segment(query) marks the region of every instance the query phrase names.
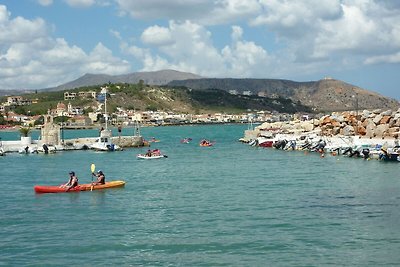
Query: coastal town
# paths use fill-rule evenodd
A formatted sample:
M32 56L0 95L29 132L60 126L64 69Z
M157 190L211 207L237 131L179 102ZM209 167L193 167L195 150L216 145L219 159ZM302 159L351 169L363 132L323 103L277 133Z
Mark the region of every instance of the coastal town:
M107 87L101 87L100 92L92 91L84 91L76 93L72 92L64 92L64 100L58 102L55 108L48 110L47 115L66 118L62 122L64 128L69 129L78 129L99 127L99 123L104 122L106 116L108 121L111 125L132 126L138 123L145 126L153 126L187 124L222 123L246 123L249 121L258 122L288 120L294 115L268 111L250 111L240 114L215 113L199 114L179 113L171 111L155 111L151 110L145 111L130 110L118 106L116 112L108 113L104 113L104 103L106 94L112 97L107 91ZM6 102L0 104L0 113L3 114L5 124L14 125L20 125L26 127L32 127L37 126L40 128L43 115L37 115L31 116L17 113L12 109L18 106L30 107L29 105L37 103L37 100L30 100L26 99L22 96L8 96ZM92 99L96 101L92 112L84 113L85 107L71 105L71 102L77 99ZM3 129L8 127L2 124Z
M400 109L396 111L379 109L371 110L353 110L328 114L315 114L301 113L289 114L267 111L249 111L239 114L213 113L201 114L180 113L154 110L142 111L131 110L116 106L116 112L107 112L107 98L112 97L107 86L101 86L99 92L94 91L64 92L64 100L58 102L56 107L48 110L47 114L31 116L17 114L14 110L19 106L29 107L35 101L26 99L21 96L8 96L6 102L2 104L0 109L3 115L3 129L18 129L21 133L21 141L2 141L2 153L11 152L30 153L40 151L48 152L60 150L90 149L112 151L130 147L140 147L146 145L146 140L140 135L139 126L155 126L201 124L247 123L249 126L240 140L253 146L270 147L285 149L318 151L323 155L328 152L335 155L339 153L374 158L399 160ZM64 140L62 132L67 129L89 129L96 128L101 129L99 137L85 138L77 138L73 140ZM70 103L78 99L91 99L96 104L91 106L92 112L85 112L86 107L75 106ZM41 130L40 140L32 140L29 135L29 130L34 127ZM132 127L137 129L133 136L121 136L120 132L123 127ZM112 131L107 127L114 127L118 129L118 138L112 136ZM63 118L57 122L55 118ZM260 124L256 128L253 124Z

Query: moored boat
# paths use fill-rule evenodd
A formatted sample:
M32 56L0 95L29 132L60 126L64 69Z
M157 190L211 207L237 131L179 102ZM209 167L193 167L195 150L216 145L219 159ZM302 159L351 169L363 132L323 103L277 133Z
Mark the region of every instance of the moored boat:
M93 144L89 146L92 149L96 151L114 151L121 150L121 147L113 143L111 139L112 135L112 131L108 129L108 124L107 103L107 94L108 94L107 90L105 90L104 95L104 108L105 126L105 130L103 127L100 131L100 136Z
M95 190L99 190L113 188L124 187L125 185L125 181L115 180L117 181L111 181L104 183L106 184L99 185L85 184L81 184L67 191L66 188L58 186L35 185L33 190L37 193L59 193L87 191Z
M121 148L117 145L111 142L111 131L107 129L105 129L101 131L100 136L93 144L89 146L92 149L96 151L114 151L121 150Z

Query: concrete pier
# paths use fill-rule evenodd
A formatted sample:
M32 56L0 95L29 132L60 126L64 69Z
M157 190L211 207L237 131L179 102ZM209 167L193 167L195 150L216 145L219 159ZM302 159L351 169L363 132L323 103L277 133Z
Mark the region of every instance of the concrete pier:
M79 150L88 149L99 137L88 137L90 138L85 138L65 139L64 142L54 146L56 150L60 151L65 150ZM30 151L40 150L45 143L41 140L32 140L30 144L26 144L25 141L18 140L12 141L2 141L2 145L4 152L17 152L28 147ZM144 140L142 136L123 136L119 137L112 137L111 139L113 143L123 148L136 147L141 147L145 145ZM52 146L54 145L47 144L45 145Z

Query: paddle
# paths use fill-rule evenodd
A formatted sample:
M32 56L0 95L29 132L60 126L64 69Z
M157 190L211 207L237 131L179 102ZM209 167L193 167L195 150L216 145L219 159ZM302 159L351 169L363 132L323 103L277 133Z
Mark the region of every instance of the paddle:
M91 188L91 192L93 189L93 174L95 170L95 165L96 164L92 163L90 168L91 170L91 181L92 179Z

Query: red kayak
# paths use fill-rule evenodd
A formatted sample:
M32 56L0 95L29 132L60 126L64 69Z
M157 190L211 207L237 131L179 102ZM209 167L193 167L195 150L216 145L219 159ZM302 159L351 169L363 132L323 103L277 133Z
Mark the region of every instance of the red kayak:
M66 192L66 188L62 188L58 186L46 186L38 185L34 186L34 191L37 193L57 193L76 192L85 191L98 190L112 188L124 187L125 183L124 181L111 181L101 185L96 185L92 186L91 184L81 184L67 191Z

